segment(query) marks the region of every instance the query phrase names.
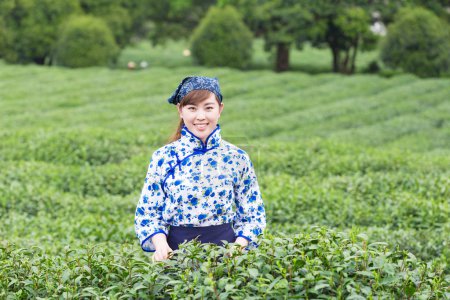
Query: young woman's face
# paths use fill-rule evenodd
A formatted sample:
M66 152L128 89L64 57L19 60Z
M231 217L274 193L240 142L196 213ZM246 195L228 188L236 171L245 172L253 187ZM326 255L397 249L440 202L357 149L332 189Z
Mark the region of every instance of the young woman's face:
M189 104L182 107L178 103L177 105L180 116L183 120L187 128L204 142L208 136L216 127L221 113L223 109L223 103L219 104L215 96L212 92L208 98L196 104Z

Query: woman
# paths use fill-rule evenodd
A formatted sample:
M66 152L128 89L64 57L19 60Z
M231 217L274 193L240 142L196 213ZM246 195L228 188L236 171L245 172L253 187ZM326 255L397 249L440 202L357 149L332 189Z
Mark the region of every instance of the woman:
M179 126L170 143L160 148L153 153L135 215L135 229L143 250L149 252L154 252L153 259L157 261L167 259L172 251L178 249L179 244L197 238L203 243L212 243L223 245L222 240L237 244L248 250L258 247L258 241L266 226L265 211L253 165L247 153L221 138L221 129L218 121L224 108L223 99L217 78L196 76L184 78L167 102L176 104L180 118Z

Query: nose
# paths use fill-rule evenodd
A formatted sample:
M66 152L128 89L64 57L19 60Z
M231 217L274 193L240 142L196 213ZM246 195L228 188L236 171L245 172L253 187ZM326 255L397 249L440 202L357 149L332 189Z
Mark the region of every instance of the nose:
M203 111L204 110L199 110L196 117L198 120L203 120L205 119L205 115Z

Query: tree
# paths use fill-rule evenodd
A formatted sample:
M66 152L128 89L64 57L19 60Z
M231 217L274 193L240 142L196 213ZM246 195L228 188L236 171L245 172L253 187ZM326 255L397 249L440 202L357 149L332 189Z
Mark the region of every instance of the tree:
M218 4L223 5L232 5L238 8L244 16L244 20L254 33L255 36L264 38L264 50L268 52L275 49L275 61L274 70L278 72L289 70L289 54L293 44L300 50L307 39L309 30L311 30L313 24L313 20L312 16L299 1L291 0L223 0Z
M135 3L138 1L110 0L79 0L82 10L87 14L103 19L111 30L114 36L116 43L122 48L129 44L130 39L133 34L132 28L131 11L126 5L127 2L131 3Z
M202 65L213 66L225 66L246 69L251 61L253 36L251 32L243 22L240 15L233 6L228 6L223 8L215 7L211 7L207 14L195 30L192 36L192 53L195 60Z
M33 62L39 64L51 64L51 58L53 47L57 37L59 24L70 15L80 11L79 5L77 0L58 1L50 0L2 0L0 3L0 16L2 20L0 32L0 56L4 58L7 62L18 63L28 63Z
M170 0L166 1L156 0L146 0L148 3L148 19L151 27L149 31L149 37L153 45L163 44L170 39L175 40L184 39L188 39L201 20L205 15L209 7L216 4L217 0Z
M373 49L376 45L377 37L369 30L371 21L369 16L372 6L368 4L361 4L360 1L347 1L319 0L309 5L309 9L313 14L316 21L316 25L310 36L313 47L323 47L325 43L330 48L333 58L333 72L352 74L355 70L355 62L358 50L364 50Z
M438 76L450 73L450 26L430 11L423 8L408 8L400 11L397 19L389 28L387 37L383 44L381 52L381 57L384 63L389 66L395 68L400 68L407 72L411 72L423 77L434 76Z
M447 0L419 0L397 1L376 0L364 1L357 1L353 0L353 2L359 6L366 7L370 7L370 11L372 12L376 11L380 13L382 22L385 24L389 24L395 21L395 17L399 11L403 8L408 7L415 7L420 6L428 9L432 11L441 18L446 21L450 23L450 2Z
M446 22L450 22L450 2L447 0L412 0L412 3L417 6L421 6L431 11L442 19L446 21Z
M118 49L113 35L109 27L103 19L97 17L86 15L74 16L67 21L63 26L56 45L55 58L56 64L75 68L79 67L100 66L110 64L114 62L118 54Z
M259 20L260 24L259 28L265 41L264 51L271 51L274 47L276 50L275 71L280 72L288 70L289 66L289 55L290 49L293 43L299 49L303 48L303 43L307 40L308 32L312 25L312 16L305 8L295 1L283 0L277 0L273 1L268 1L259 7Z
M289 65L289 49L293 43L297 49L301 49L306 41L310 41L314 47L329 47L333 56L333 71L350 74L354 72L357 51L375 48L376 43L376 36L369 30L371 21L368 13L374 4L380 4L380 0L374 0L369 2L361 0L318 0L314 1L304 0L220 0L221 4L230 4L238 7L240 11L244 13L244 20L256 36L262 36L265 41L265 50L270 51L272 47L276 47L276 60L275 71L282 71L287 70Z

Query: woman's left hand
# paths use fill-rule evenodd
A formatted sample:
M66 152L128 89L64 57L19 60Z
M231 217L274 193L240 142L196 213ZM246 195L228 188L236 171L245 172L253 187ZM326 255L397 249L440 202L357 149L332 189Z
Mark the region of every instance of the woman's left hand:
M245 248L248 244L248 240L244 239L246 238L238 237L234 243L240 246L239 249L240 252L243 252ZM231 257L233 256L234 248L233 248L227 253L225 254L229 257Z
M242 237L237 237L237 238L235 242L235 243L240 245L241 246L241 250L242 250L246 247L247 247L249 242L248 241L248 240Z

